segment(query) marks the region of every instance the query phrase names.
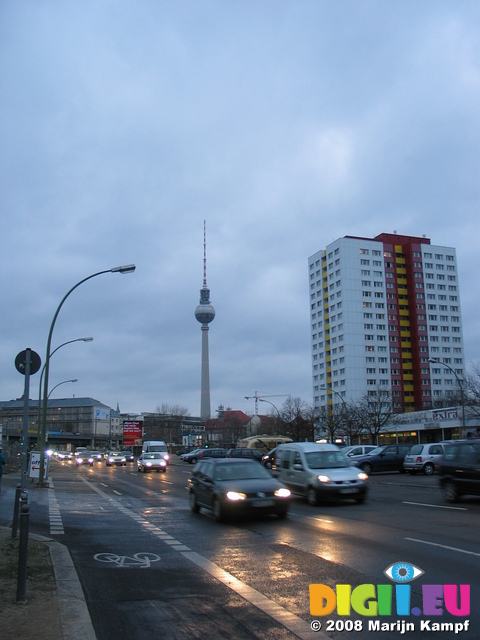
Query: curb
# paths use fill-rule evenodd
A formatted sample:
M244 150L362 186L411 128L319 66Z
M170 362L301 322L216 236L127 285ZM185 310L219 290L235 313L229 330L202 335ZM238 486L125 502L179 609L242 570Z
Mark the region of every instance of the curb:
M64 640L97 640L80 582L68 549L65 545L46 537L35 534L30 534L31 538L48 545L53 566L59 602L61 622Z

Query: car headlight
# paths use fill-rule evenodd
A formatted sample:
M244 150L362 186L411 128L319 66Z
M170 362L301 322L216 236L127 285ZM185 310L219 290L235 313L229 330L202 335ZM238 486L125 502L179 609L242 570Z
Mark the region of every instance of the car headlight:
M83 459L79 457L76 459L76 463L79 465L83 463Z
M147 462L146 461L145 466L150 467L152 466L152 463L151 462Z
M226 495L227 499L231 501L242 501L246 499L246 494L233 491L229 491Z
M163 460L160 462L160 466L165 467L166 467L166 463L167 464L165 460Z
M361 480L366 480L368 479L368 475L366 473L362 472L360 473L358 473L358 478Z
M169 459L169 455L167 454L165 455L164 456L164 460L168 461Z
M113 463L114 461L114 459L110 457L111 458L108 458L109 463Z
M318 478L319 482L324 483L330 483L331 481L331 480L328 476L324 475L319 475Z
M290 496L291 494L290 490L289 490L286 488L281 488L277 490L276 490L274 494L277 497L286 498Z

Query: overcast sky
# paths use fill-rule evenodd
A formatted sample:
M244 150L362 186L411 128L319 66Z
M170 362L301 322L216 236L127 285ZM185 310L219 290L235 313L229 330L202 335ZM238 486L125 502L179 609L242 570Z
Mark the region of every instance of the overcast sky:
M478 1L262 0L4 0L0 5L0 146L1 152L0 401L21 397L25 380L14 367L15 355L29 346L44 359L49 329L57 306L70 288L88 275L123 264L136 263L134 275L104 274L82 284L66 300L55 325L51 348L80 337L94 336L94 342L68 344L51 358L50 388L66 379L79 378L54 390L52 397L89 396L124 412L155 411L162 403L184 405L193 416L200 413L201 326L194 317L203 277L203 220L207 225L207 279L216 316L209 330L212 416L220 404L252 413L254 393L291 395L312 403L309 321L308 257L342 235L372 236L386 232L429 237L433 244L457 248L467 367L480 360L479 299L480 250L480 5ZM31 398L38 397L38 373L31 378ZM279 408L284 400L280 395L268 398Z

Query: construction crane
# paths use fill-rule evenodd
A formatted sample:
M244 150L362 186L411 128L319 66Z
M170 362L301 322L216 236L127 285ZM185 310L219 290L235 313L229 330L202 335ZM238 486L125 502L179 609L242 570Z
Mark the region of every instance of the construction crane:
M287 394L265 394L259 395L257 391L256 390L253 396L245 396L245 399L255 399L255 414L258 415L258 400L260 399L272 397L286 397L289 395Z

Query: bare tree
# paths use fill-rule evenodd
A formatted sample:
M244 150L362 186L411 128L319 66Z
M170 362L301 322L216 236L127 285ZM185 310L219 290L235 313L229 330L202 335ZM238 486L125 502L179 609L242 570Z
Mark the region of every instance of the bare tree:
M187 417L190 415L188 409L179 405L170 405L166 403L162 403L162 405L156 407L156 413L163 415L166 415L180 417Z
M298 442L307 440L311 441L314 439L313 418L313 411L311 406L305 401L298 397L288 396L281 408L282 418L284 424L282 428L283 434Z
M395 415L393 412L391 393L383 390L377 389L367 392L354 406L356 424L361 426L361 431L369 434L372 443L376 445L378 436L382 431L386 424L394 421Z

